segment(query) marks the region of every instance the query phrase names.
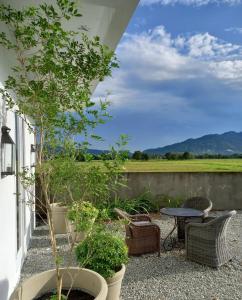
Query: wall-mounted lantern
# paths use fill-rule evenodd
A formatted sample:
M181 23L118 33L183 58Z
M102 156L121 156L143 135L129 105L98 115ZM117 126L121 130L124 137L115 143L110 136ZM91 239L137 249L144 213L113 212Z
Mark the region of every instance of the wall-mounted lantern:
M31 145L31 153L30 156L31 154L30 160L31 158L31 167L35 167L36 159L36 145L32 144Z
M9 133L11 129L5 126L2 126L1 148L1 174L2 176L7 175L11 175L15 174L15 163L14 159L15 155L15 144L10 135L9 134Z

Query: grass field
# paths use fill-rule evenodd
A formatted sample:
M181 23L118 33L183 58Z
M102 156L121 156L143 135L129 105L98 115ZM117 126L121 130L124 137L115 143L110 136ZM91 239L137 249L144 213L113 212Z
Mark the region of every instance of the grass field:
M135 161L131 160L125 163L125 171L132 172L242 172L242 159L193 159L195 160L179 161L156 160L142 161Z

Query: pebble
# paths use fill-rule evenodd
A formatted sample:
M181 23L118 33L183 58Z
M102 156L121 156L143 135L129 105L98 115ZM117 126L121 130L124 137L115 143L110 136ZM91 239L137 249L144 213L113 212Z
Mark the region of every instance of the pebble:
M194 262L187 261L184 250L177 249L167 252L161 251L161 257L157 257L157 254L150 254L130 258L122 285L121 296L121 300L199 300L203 299L210 300L242 300L242 210L231 220L227 233L229 245L234 256L232 261L218 269L214 269L207 266L200 265ZM54 268L53 258L51 252L50 243L48 237L48 231L46 226L41 226L36 228L31 241L29 250L22 269L21 280L40 272ZM72 260L72 265L77 265L74 254L68 255L68 241L66 235L58 235L58 243L61 255L63 256L63 266L68 261ZM160 225L162 237L165 237L173 227L173 219L164 216L154 222ZM217 211L216 215L222 213Z

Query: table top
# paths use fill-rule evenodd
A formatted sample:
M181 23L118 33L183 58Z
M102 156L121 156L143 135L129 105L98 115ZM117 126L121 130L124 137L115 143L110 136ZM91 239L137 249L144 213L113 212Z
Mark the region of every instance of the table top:
M196 209L188 208L163 208L159 211L163 214L176 217L202 217L204 214L204 212Z

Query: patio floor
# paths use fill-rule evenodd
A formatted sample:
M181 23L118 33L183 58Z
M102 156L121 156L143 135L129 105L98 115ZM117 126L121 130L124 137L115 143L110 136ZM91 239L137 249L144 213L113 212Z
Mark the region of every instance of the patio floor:
M229 243L234 257L232 261L217 270L185 260L185 251L177 249L167 252L162 251L161 257L157 257L157 254L138 256L140 257L131 257L126 270L125 277L123 282L121 300L184 300L188 299L195 300L207 299L216 300L242 300L242 210L231 220L228 230ZM48 231L44 225L36 229L33 236L28 254L23 267L21 280L34 274L54 267L52 259L49 240L47 236ZM173 220L166 216L155 220L161 228L161 236L164 238L171 229L173 225ZM58 235L58 242L65 261L71 259L74 266L76 263L74 257L66 256L67 244L67 239L66 235ZM215 214L220 214L220 212L216 212Z

